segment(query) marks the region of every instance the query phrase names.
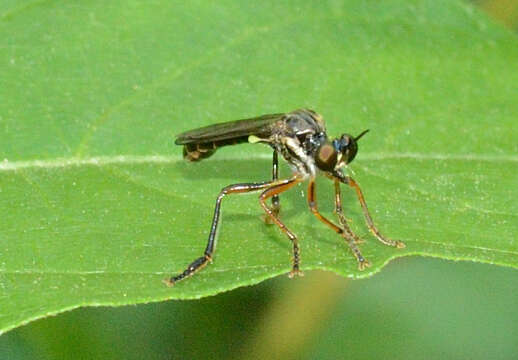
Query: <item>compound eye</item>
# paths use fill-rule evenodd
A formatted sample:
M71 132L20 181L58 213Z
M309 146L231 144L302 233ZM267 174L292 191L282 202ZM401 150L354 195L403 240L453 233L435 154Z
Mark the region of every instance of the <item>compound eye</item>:
M332 143L328 142L325 142L318 148L316 153L315 160L316 164L321 170L326 171L331 171L335 168L337 161L337 157L338 153Z

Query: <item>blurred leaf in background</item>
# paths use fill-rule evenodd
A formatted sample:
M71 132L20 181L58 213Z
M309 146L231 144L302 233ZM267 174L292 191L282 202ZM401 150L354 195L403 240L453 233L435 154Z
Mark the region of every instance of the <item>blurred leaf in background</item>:
M325 114L330 132L376 130L365 142L354 167L377 219L388 234L408 242L407 254L423 254L516 266L516 185L517 43L516 37L487 19L472 7L454 1L322 2L293 2L253 5L229 1L219 4L150 2L72 4L22 1L1 4L0 27L5 51L0 111L2 172L0 176L2 231L0 235L0 318L5 329L34 318L82 305L134 303L169 298L198 297L253 283L289 270L289 246L276 230L260 224L257 204L246 198L229 201L216 264L175 290L161 288L160 279L185 265L202 250L211 208L217 190L228 182L263 180L270 173L267 149L222 149L219 160L196 165L182 163L177 150L171 147L173 133L213 122L310 105ZM487 358L491 347L504 359L514 352L514 318L507 310L517 304L508 284L514 284L514 271L466 264L442 264L430 261L404 260L390 273L345 287L342 277L308 274L309 279L289 284L284 279L193 303L175 303L111 310L89 309L38 322L0 337L0 350L8 358L74 358L81 348L81 358L120 358L261 357L272 351L283 358L335 358L343 354L374 357L431 358L447 354L452 357ZM353 257L303 210L304 201L296 192L283 198L283 214L303 240L304 269L320 268L358 277ZM370 241L363 246L376 271L398 253ZM357 207L346 205L356 227L363 221ZM322 204L333 202L329 186L322 184ZM471 308L462 301L477 298ZM426 302L437 294L437 303Z
M514 0L478 0L473 2L482 8L490 16L510 29L512 29L518 33L518 1Z
M309 272L303 280L295 281L280 277L253 287L247 287L196 301L171 301L162 303L114 308L86 308L38 321L12 331L0 337L0 348L5 359L211 359L226 358L314 359L368 358L381 359L513 359L518 350L517 333L518 315L516 311L518 278L514 269L463 262L458 263L419 258L406 258L397 261L382 272L367 280L349 281L330 273ZM296 314L294 318L287 320L285 314ZM300 323L300 318L308 320L307 324Z

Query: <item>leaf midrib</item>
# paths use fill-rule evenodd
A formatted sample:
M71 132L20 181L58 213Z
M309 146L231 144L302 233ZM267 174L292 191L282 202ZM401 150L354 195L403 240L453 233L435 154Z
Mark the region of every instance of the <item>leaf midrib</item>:
M0 163L0 172L16 171L17 170L31 168L59 168L83 166L129 165L148 164L170 164L184 161L181 156L173 155L164 156L162 155L113 155L115 156L81 157L71 157L67 158L63 157L40 160L12 161L5 160ZM518 155L484 154L465 154L417 153L365 153L360 155L363 160L381 161L382 160L401 159L431 161L443 160L448 161L504 162L518 163ZM219 156L209 161L228 161L241 160L243 156ZM247 155L248 159L263 160L271 159L271 154L261 154Z

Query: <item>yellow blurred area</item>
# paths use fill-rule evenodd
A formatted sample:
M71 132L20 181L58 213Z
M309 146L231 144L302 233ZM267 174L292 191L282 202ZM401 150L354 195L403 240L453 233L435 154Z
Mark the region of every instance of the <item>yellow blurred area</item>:
M477 3L479 6L492 17L505 25L511 29L518 30L518 1L514 0L483 0Z

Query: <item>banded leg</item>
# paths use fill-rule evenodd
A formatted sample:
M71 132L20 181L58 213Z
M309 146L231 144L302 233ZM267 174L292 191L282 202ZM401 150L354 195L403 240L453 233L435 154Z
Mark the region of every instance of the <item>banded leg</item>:
M362 208L365 220L369 229L374 236L381 242L386 245L391 246L398 248L404 248L405 244L401 241L393 240L387 238L382 235L374 224L369 212L362 192L358 184L354 179L349 176L342 175L337 177L340 181L348 185L354 189L356 193L359 202Z
M358 266L359 270L363 270L370 265L368 261L363 257L359 249L356 245L356 241L359 239L357 235L353 233L347 223L343 224L339 214L339 218L341 225L344 227L342 228L338 226L326 218L319 212L316 200L315 183L314 179L311 179L308 186L308 204L313 214L321 221L343 237L346 241L358 262ZM341 202L335 204L337 213L342 214L344 221L345 219L341 210ZM340 209L337 207L340 206Z
M304 180L298 177L294 177L283 181L263 191L259 198L260 203L266 213L269 217L288 237L291 240L293 248L293 260L292 269L289 275L290 278L296 275L302 276L303 274L300 270L300 249L298 244L298 240L295 234L288 229L280 220L274 210L269 208L266 202L267 199L288 190Z
M181 273L163 281L167 286L172 286L177 282L192 275L197 271L206 266L208 262L211 262L215 247L217 231L219 225L221 201L227 194L244 193L258 191L266 189L275 185L277 183L269 180L268 182L256 183L245 183L229 185L223 188L217 198L213 218L210 232L206 248L203 255L195 260Z
M278 181L279 174L278 167L278 155L277 150L273 150L272 172L272 181L274 182ZM271 203L272 204L271 209L277 218L280 210L280 198L278 194L272 196ZM270 216L268 216L265 214L262 218L264 222L268 225L270 225L274 224Z
M340 182L336 179L333 179L335 188L335 213L337 214L340 223L344 229L344 231L350 232L350 234L354 237L356 245L357 244L363 243L363 240L356 235L352 230L349 225L348 221L349 221L346 217L343 212L341 196Z
M278 163L278 155L277 150L274 150L273 154L272 173L272 180L273 182L277 181L279 176ZM274 194L276 195L273 195L271 200L272 206L272 210L275 215L278 216L280 209L280 199L279 194Z
M358 262L359 269L362 270L370 266L369 261L363 257L357 245L362 242L360 238L352 231L343 212L341 197L340 183L336 178L334 182L335 188L335 210L338 217L339 221L343 228L345 232L349 235L347 239L350 248L356 258Z

